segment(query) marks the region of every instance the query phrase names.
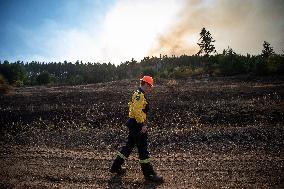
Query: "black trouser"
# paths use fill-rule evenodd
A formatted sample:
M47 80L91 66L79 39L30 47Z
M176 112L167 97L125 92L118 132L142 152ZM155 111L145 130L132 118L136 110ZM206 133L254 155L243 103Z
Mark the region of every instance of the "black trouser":
M120 169L122 164L123 164L125 159L128 158L132 151L135 146L137 146L138 150L141 168L144 176L154 175L155 173L152 166L150 162L148 148L147 140L148 136L146 131L146 133L141 133L141 130L143 125L136 122L136 120L130 118L127 123L127 126L129 130L128 139L126 144L121 150L118 154L112 166L112 169Z

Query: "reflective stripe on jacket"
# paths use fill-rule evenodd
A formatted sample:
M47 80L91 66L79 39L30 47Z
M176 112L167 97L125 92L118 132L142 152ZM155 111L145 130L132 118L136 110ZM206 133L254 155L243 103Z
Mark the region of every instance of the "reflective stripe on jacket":
M148 103L141 88L138 89L138 90L134 92L132 96L132 100L128 103L129 111L129 116L130 118L134 118L137 122L138 123L142 123L146 121L146 114L148 110Z

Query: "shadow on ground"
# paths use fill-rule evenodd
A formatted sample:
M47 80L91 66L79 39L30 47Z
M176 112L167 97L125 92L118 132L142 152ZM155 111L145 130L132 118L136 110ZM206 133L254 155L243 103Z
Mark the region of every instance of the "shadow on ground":
M123 176L119 175L112 175L108 182L108 187L111 189L122 189L131 188L151 189L155 189L160 185L163 183L159 183L149 182L144 180L142 181L141 179L141 182L137 181L129 182L131 181L125 181L123 180Z

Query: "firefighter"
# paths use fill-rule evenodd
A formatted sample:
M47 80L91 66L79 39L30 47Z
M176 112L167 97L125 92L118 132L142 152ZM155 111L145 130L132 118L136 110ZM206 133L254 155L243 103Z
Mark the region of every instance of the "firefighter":
M151 92L153 85L153 78L150 76L144 76L140 81L140 87L133 93L131 101L128 103L129 111L129 118L126 125L127 125L129 131L127 143L121 150L118 154L111 167L111 173L116 173L121 175L125 174L126 170L121 167L124 162L126 158L128 158L132 151L135 146L138 148L139 157L140 161L139 161L145 180L149 181L158 182L164 182L163 178L157 175L153 169L150 160L147 141L148 136L147 132L149 127L146 124L146 116L149 109L149 104L147 100L145 95Z

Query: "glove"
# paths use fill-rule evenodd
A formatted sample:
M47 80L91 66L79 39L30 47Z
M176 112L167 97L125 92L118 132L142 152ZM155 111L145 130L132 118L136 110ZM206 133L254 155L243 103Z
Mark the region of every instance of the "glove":
M149 130L148 129L147 125L144 125L141 130L141 133L145 133Z

